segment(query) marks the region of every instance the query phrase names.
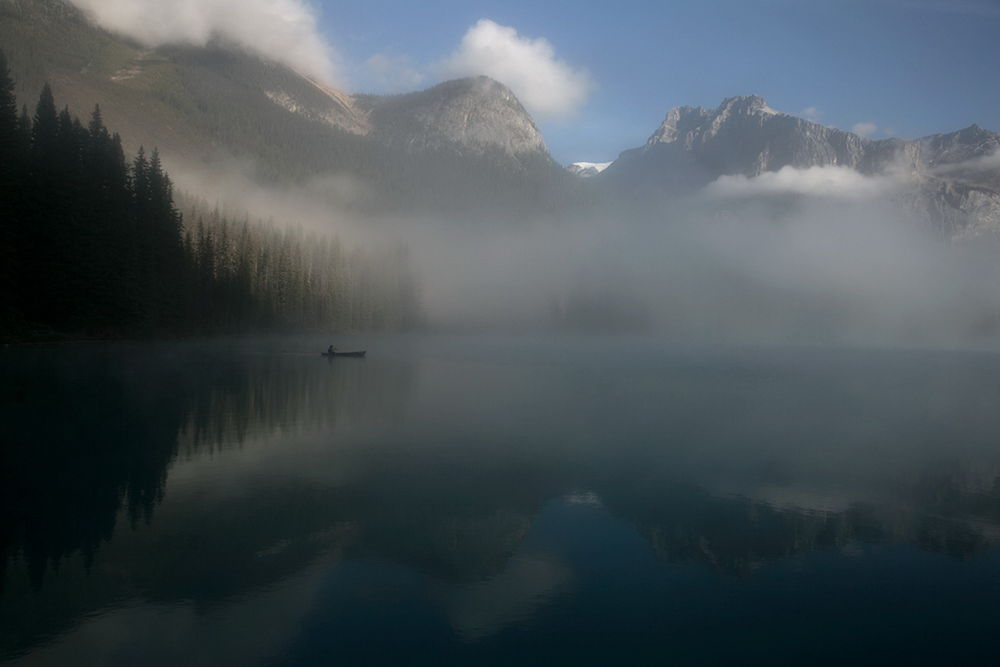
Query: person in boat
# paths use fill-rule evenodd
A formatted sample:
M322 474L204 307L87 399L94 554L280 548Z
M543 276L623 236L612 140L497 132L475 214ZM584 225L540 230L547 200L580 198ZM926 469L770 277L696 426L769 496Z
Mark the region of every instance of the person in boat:
M331 345L328 347L327 354L332 355L335 353L335 349L334 346Z

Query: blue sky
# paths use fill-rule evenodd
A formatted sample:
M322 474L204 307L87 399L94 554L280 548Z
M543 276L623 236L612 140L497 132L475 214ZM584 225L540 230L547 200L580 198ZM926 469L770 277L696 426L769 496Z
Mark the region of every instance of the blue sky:
M974 122L1000 131L1000 0L822 0L795 2L788 0L733 0L657 2L477 1L438 0L416 3L381 0L326 0L318 3L321 30L343 63L347 86L354 91L382 92L427 87L454 72L439 65L454 55L467 31L482 18L515 29L520 37L547 40L556 58L575 71L586 70L593 85L573 114L536 118L554 156L560 162L613 160L621 150L639 145L654 131L668 108L678 105L713 106L732 94L761 93L774 108L796 114L812 107L822 123L848 129L861 122L876 125L871 137L895 135L911 137L958 129ZM399 74L390 84L372 68L378 62Z

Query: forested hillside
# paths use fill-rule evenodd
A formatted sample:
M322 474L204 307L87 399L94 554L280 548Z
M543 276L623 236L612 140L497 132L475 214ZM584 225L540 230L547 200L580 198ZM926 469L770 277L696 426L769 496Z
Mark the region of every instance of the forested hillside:
M33 113L18 103L5 57L0 53L0 292L0 335L9 340L70 336L109 337L250 331L400 328L415 322L416 294L402 249L387 250L384 262L369 253L343 248L336 239L289 230L281 231L247 220L238 224L218 214L196 214L188 226L175 204L173 186L155 150L149 155L143 150L127 161L120 137L106 129L98 106L86 125L58 106L48 85L43 88Z
M307 185L319 176L338 176L355 186L334 197L337 211L368 218L424 216L463 223L529 221L550 217L583 197L582 188L552 160L529 116L505 87L472 79L448 82L421 93L393 96L355 95L320 84L281 64L269 62L219 38L202 47L178 44L149 48L95 26L82 11L62 0L0 0L0 41L7 53L20 95L33 101L47 80L58 98L82 116L98 102L105 111L107 123L122 133L126 150L136 151L141 144L159 146L164 163L176 172L208 165L234 166L257 184L282 187ZM535 140L524 142L526 127Z

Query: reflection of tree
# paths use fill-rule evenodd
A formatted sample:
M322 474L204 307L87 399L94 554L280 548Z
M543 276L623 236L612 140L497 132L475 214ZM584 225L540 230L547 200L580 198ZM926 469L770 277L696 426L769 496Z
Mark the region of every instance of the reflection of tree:
M293 361L273 355L248 356L191 346L19 351L17 357L5 359L0 391L5 399L0 413L8 433L0 454L0 568L19 555L26 560L34 587L41 587L47 567L78 551L88 559L113 534L120 508L132 523L148 522L164 491L168 467L178 452L179 441L192 450L242 441L248 431L326 425L365 409L366 391L380 391L379 410L397 409L407 388L406 373L387 379L369 364L342 365L334 368L313 357Z
M914 420L918 381L896 391L859 381L857 372L810 381L820 396L809 395L804 384L738 367L720 366L721 378L699 372L605 374L596 366L586 378L569 374L576 391L567 391L560 371L534 365L526 376L509 362L496 382L482 382L474 393L453 375L425 375L412 411L413 364L375 360L344 362L190 345L23 351L6 363L0 386L11 445L0 450L0 560L12 570L0 600L0 645L17 649L39 643L38 632L59 632L87 614L124 599L204 607L275 585L320 558L388 561L452 586L492 592L527 535L540 506L573 490L591 490L607 510L635 526L663 561L701 563L717 572L745 576L761 564L815 550L840 550L854 543L903 543L965 559L997 541L989 531L1000 522L1000 471L988 447L1000 418L989 403L969 401L981 384L956 382L955 403L937 407L937 419ZM176 457L206 460L221 447L230 447L209 466L170 467ZM968 439L939 457L957 419ZM538 419L558 395L556 419ZM442 406L468 420L438 418ZM827 489L835 502L809 504ZM120 521L131 521L135 530L115 530ZM511 394L540 388L517 402ZM734 487L732 496L708 491ZM169 470L178 485L164 486ZM59 576L45 575L58 562Z
M189 601L202 608L272 586L321 558L361 557L402 564L445 581L464 583L489 579L502 572L527 531L554 478L529 468L485 466L481 471L469 461L458 468L429 466L423 455L392 454L391 459L363 469L343 484L299 480L295 483L266 475L242 482L239 494L215 497L209 506L200 506L200 497L177 498L157 508L152 524L120 532L99 550L100 567L86 574L74 567L80 559L68 559L57 576L49 578L40 592L11 586L0 603L0 650L21 650L71 625L85 615L121 600L138 599L155 604L170 605ZM365 454L377 460L383 453L365 447Z
M174 453L178 423L185 409L186 397L173 373L150 378L140 367L133 373L121 373L121 361L108 354L94 353L74 357L62 373L41 354L29 354L7 362L6 390L17 398L3 411L9 440L0 453L4 478L0 484L2 499L0 563L20 551L27 560L34 585L40 587L46 566L80 549L89 557L113 532L119 507L124 506L133 522L149 516L162 491L165 470Z

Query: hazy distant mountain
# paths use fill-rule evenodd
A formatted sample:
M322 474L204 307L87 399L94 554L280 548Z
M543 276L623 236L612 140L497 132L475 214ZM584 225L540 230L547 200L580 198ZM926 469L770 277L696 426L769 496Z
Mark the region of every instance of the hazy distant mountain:
M606 168L612 164L611 162L598 163L590 162L577 162L567 165L566 169L569 173L582 178L589 178L597 175L603 172Z
M667 188L688 187L704 185L725 174L757 175L786 166L805 167L830 164L857 167L863 159L865 140L851 133L823 126L772 110L760 96L726 98L717 109L682 107L671 109L661 125L643 147L626 151L603 174L609 180L653 183Z
M128 148L157 145L170 164L171 158L196 162L231 157L253 166L259 179L272 182L299 182L327 173L347 174L364 186L354 193L356 207L369 212L439 210L461 213L467 209L510 209L515 213L551 208L549 199L569 179L551 158L533 122L509 89L485 77L447 82L423 92L387 97L353 95L318 83L281 65L264 61L221 41L207 48L175 46L150 50L91 25L80 11L61 0L0 0L0 43L7 54L19 88L19 99L32 108L44 81L51 82L58 102L84 117L99 103L109 126L121 132Z
M596 179L633 199L638 196L661 197L693 192L726 175L758 176L787 167L799 168L834 166L848 167L868 176L891 174L909 184L907 202L914 213L952 238L1000 231L1000 135L974 125L961 131L913 140L896 139L873 140L773 110L759 95L727 98L718 108L682 107L671 109L661 125L642 147L626 151Z

